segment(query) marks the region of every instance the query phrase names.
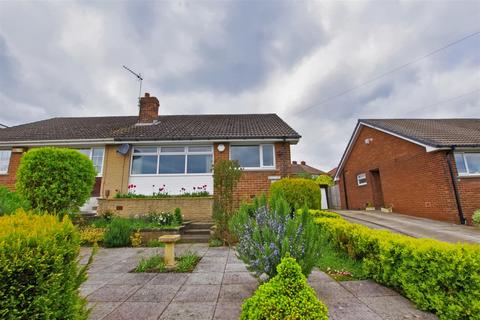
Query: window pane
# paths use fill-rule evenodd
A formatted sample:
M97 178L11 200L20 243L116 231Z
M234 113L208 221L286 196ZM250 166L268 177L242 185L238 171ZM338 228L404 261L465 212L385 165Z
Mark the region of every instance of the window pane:
M264 145L262 146L263 156L263 166L273 166L274 164L274 146L272 145Z
M155 147L134 147L134 153L157 153L157 148Z
M465 160L467 164L469 174L480 174L480 153L465 153Z
M156 174L157 169L157 156L152 155L150 156L133 156L132 170L131 174Z
M231 160L238 160L241 167L260 167L260 163L259 146L231 146Z
M210 155L188 155L187 162L187 173L207 173L211 172L212 162L212 156Z
M181 152L181 153L185 152L185 148L183 147L161 147L161 152Z
M463 154L459 153L455 153L454 155L457 169L458 173L466 173L467 170L466 169L463 157Z
M85 155L89 158L90 158L91 149L77 149L77 151Z
M185 173L185 155L160 155L159 173L164 174Z
M8 172L9 163L10 161L11 151L9 150L1 150L0 153L0 172L4 173Z
M357 177L357 183L359 186L362 185L366 185L367 183L366 174L364 173L360 174L358 174Z
M212 152L212 147L210 146L190 146L189 148L188 146L188 151L191 152Z

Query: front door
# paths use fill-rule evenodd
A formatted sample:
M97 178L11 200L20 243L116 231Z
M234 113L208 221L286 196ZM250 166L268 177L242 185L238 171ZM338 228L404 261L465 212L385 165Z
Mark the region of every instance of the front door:
M372 185L373 199L374 205L377 210L381 210L379 209L384 206L383 190L382 189L381 178L380 173L378 169L374 170L370 171L372 178Z

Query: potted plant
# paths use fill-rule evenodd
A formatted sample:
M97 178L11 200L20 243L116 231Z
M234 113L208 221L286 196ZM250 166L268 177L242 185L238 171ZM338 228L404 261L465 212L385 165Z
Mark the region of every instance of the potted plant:
M386 207L381 207L381 212L388 213L394 212L393 211L393 205L389 204L391 205L384 206Z
M370 202L367 202L365 208L366 211L374 211L375 209L374 205Z

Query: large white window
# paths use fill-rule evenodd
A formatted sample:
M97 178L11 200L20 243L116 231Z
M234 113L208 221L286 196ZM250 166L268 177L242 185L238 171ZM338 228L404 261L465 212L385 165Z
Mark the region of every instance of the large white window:
M76 150L85 155L92 160L94 166L97 173L97 176L101 176L103 171L103 170L104 148L87 148L83 149L78 149Z
M466 152L459 153L455 153L455 159L457 170L459 175L480 175L480 153Z
M9 150L0 150L0 174L4 174L8 173L9 163L10 163L11 151Z
M237 160L242 168L275 168L275 163L274 144L261 144L259 145L232 145L230 148L230 160Z
M365 173L362 173L357 175L357 184L358 186L362 186L367 185L367 178Z
M211 173L212 169L213 155L213 146L162 146L160 147L134 147L131 173L132 175L153 174L200 174Z

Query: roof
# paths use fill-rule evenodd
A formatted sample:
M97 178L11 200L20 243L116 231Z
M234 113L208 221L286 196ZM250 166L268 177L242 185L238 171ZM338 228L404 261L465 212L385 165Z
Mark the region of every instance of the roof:
M334 176L335 178L336 173L338 168L336 167L327 172L327 174L333 178Z
M138 116L54 118L7 128L0 131L0 142L40 141L61 140L85 140L110 139L114 141L201 140L256 139L293 139L298 140L301 136L286 123L276 114L221 114L217 115L171 115L159 116L156 123L149 125L137 125Z
M319 175L326 174L326 173L320 170L305 164L305 162L297 163L293 162L291 165L291 173L295 175L298 174L304 173L314 175Z
M480 119L360 119L359 123L370 125L418 142L429 146L438 148L445 147L480 147Z
M395 136L425 147L427 152L434 151L440 149L469 148L480 148L480 119L475 118L465 119L456 118L458 119L359 119L353 134L352 135L335 174L335 180L337 180L351 149L362 126L367 126Z

